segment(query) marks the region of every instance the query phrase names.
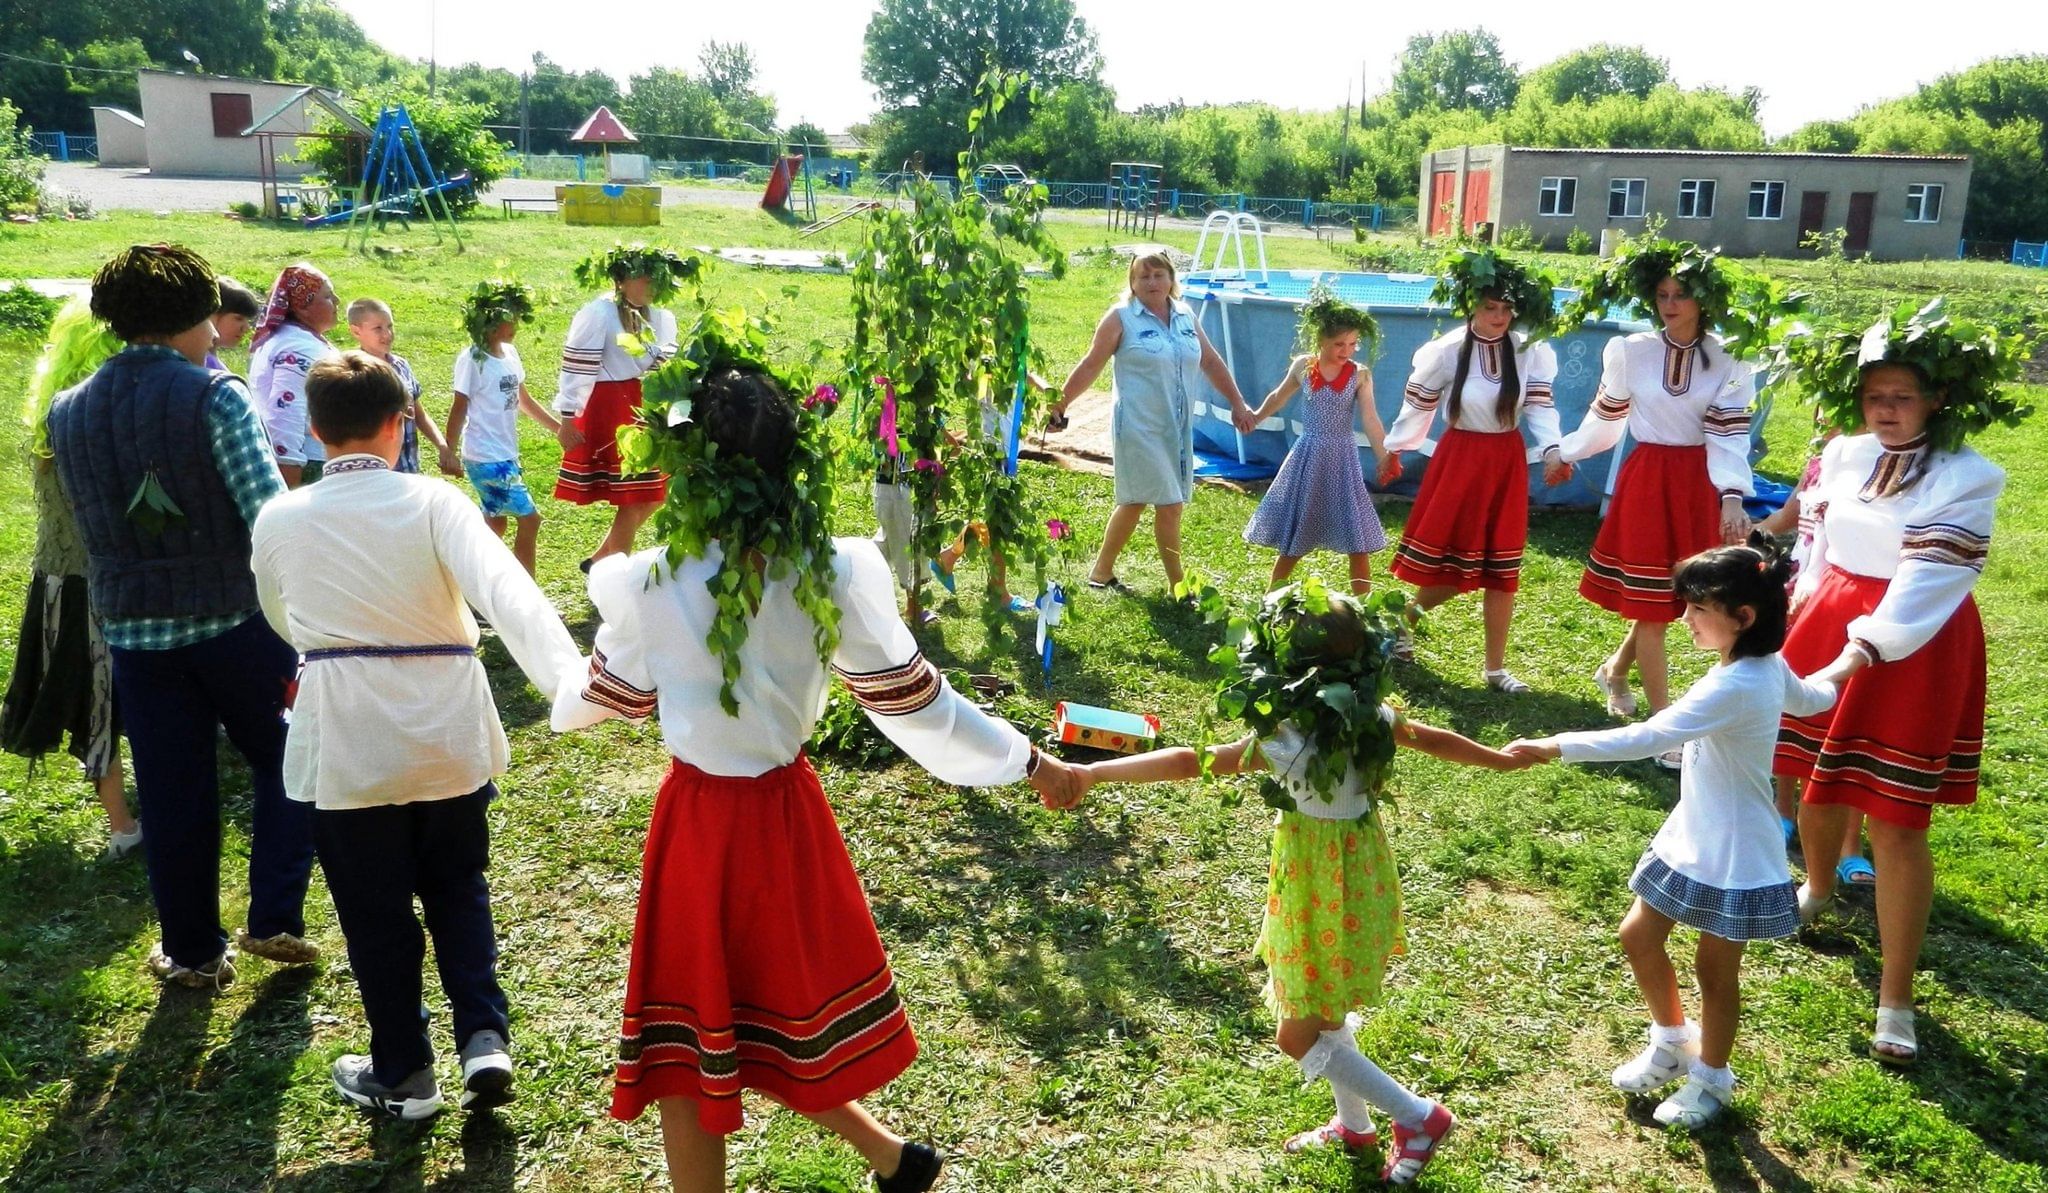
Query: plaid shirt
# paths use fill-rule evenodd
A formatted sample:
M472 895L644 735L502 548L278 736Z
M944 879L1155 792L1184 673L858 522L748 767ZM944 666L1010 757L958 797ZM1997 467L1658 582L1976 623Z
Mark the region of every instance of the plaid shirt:
M244 521L252 526L259 511L268 500L286 491L262 423L247 389L239 378L228 376L217 381L209 391L206 413L214 462ZM255 606L232 613L199 617L154 617L102 620L102 635L110 647L131 650L167 650L191 645L227 632L261 611ZM159 345L133 345L126 351L177 356L175 350Z

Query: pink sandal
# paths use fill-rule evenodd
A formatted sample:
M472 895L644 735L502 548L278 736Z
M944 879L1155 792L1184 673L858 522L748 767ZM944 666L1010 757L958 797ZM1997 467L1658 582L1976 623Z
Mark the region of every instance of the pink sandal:
M1331 1147L1340 1146L1352 1151L1359 1151L1378 1146L1377 1130L1369 1126L1366 1131L1354 1131L1344 1126L1339 1118L1334 1115L1327 1123L1289 1138L1282 1147L1285 1152L1291 1154Z
M1389 1156L1381 1178L1389 1184L1404 1186L1412 1184L1437 1154L1444 1138L1457 1122L1447 1107L1433 1102L1429 1113L1420 1128L1411 1130L1396 1122L1394 1126L1394 1150Z

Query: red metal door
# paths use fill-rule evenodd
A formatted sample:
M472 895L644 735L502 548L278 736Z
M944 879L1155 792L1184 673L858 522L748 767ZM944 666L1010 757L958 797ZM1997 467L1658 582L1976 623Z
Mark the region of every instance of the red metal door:
M1466 231L1471 231L1479 224L1489 220L1490 169L1468 170L1464 187L1463 226Z
M1429 201L1429 227L1431 236L1439 236L1448 233L1452 226L1452 210L1456 197L1456 175L1454 171L1437 171L1432 174Z
M1849 196L1848 215L1845 230L1844 252L1850 254L1862 254L1868 252L1873 228L1875 200L1877 196L1875 192L1854 192Z
M1826 215L1829 197L1827 191L1802 191L1796 243L1801 252L1806 252L1805 243L1809 235L1823 231L1826 224Z

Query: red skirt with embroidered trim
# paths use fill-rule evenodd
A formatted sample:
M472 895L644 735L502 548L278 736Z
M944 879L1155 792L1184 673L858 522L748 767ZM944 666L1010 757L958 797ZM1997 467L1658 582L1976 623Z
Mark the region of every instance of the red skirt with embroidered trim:
M1444 435L1429 463L1391 568L1395 577L1419 587L1449 586L1461 593L1481 589L1516 592L1527 535L1529 506L1526 450L1520 429L1490 433L1452 428Z
M564 452L553 495L556 499L580 505L607 503L617 506L661 503L666 497L666 479L657 472L624 473L617 438L620 429L639 422L642 397L641 381L637 379L597 382L583 410L574 423L584 436L583 443Z
M1773 761L1773 773L1807 780L1803 800L1818 804L1847 804L1881 820L1904 827L1926 829L1933 805L1966 805L1976 801L1985 716L1986 647L1975 599L1968 597L1928 644L1903 659L1869 665L1848 681L1835 707L1812 718L1784 717ZM1796 673L1808 675L1831 663L1846 643L1848 623L1875 610L1890 582L1829 567L1788 633L1781 655Z
M698 1122L707 1133L727 1134L743 1126L740 1090L757 1088L798 1111L819 1112L871 1094L905 1070L918 1051L862 889L814 770L802 757L754 779L715 776L676 760L658 794L646 845L611 1114L629 1121L658 1099L680 1095L696 1102Z
M1672 577L1677 562L1720 544L1720 500L1709 477L1704 445L1680 446L1637 443L1622 466L1606 517L1597 533L1578 589L1582 598L1631 620L1665 624L1680 617L1684 603L1675 596Z

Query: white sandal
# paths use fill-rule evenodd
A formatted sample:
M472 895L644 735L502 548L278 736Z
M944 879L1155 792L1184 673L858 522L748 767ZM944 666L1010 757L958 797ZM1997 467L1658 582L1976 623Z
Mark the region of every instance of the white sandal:
M1503 669L1496 671L1483 671L1482 675L1486 686L1490 689L1510 694L1526 694L1532 690L1530 686L1507 670Z
M1674 1041L1659 1038L1659 1029L1653 1025L1648 1032L1649 1044L1635 1057L1612 1071L1611 1080L1615 1089L1626 1093L1647 1094L1662 1088L1688 1072L1699 1051L1699 1037L1695 1028L1685 1038Z
M1812 895L1808 883L1801 883L1796 891L1796 899L1798 919L1802 927L1811 926L1825 912L1832 906L1835 900L1832 894L1825 898L1819 898ZM1907 1011L1909 1028L1911 1012Z
M1910 1008L1897 1008L1881 1006L1877 1009L1876 1028L1870 1046L1870 1056L1881 1063L1896 1067L1909 1067L1917 1061L1918 1050L1915 1026L1915 1012Z
M1603 661L1593 673L1593 678L1605 697L1606 710L1610 715L1624 718L1633 716L1637 710L1637 700L1629 686L1626 674L1617 677L1610 674L1607 663Z
M1721 1088L1693 1074L1677 1092L1657 1106L1653 1112L1654 1120L1665 1126L1677 1126L1689 1132L1697 1132L1719 1115L1732 1098L1732 1088Z

